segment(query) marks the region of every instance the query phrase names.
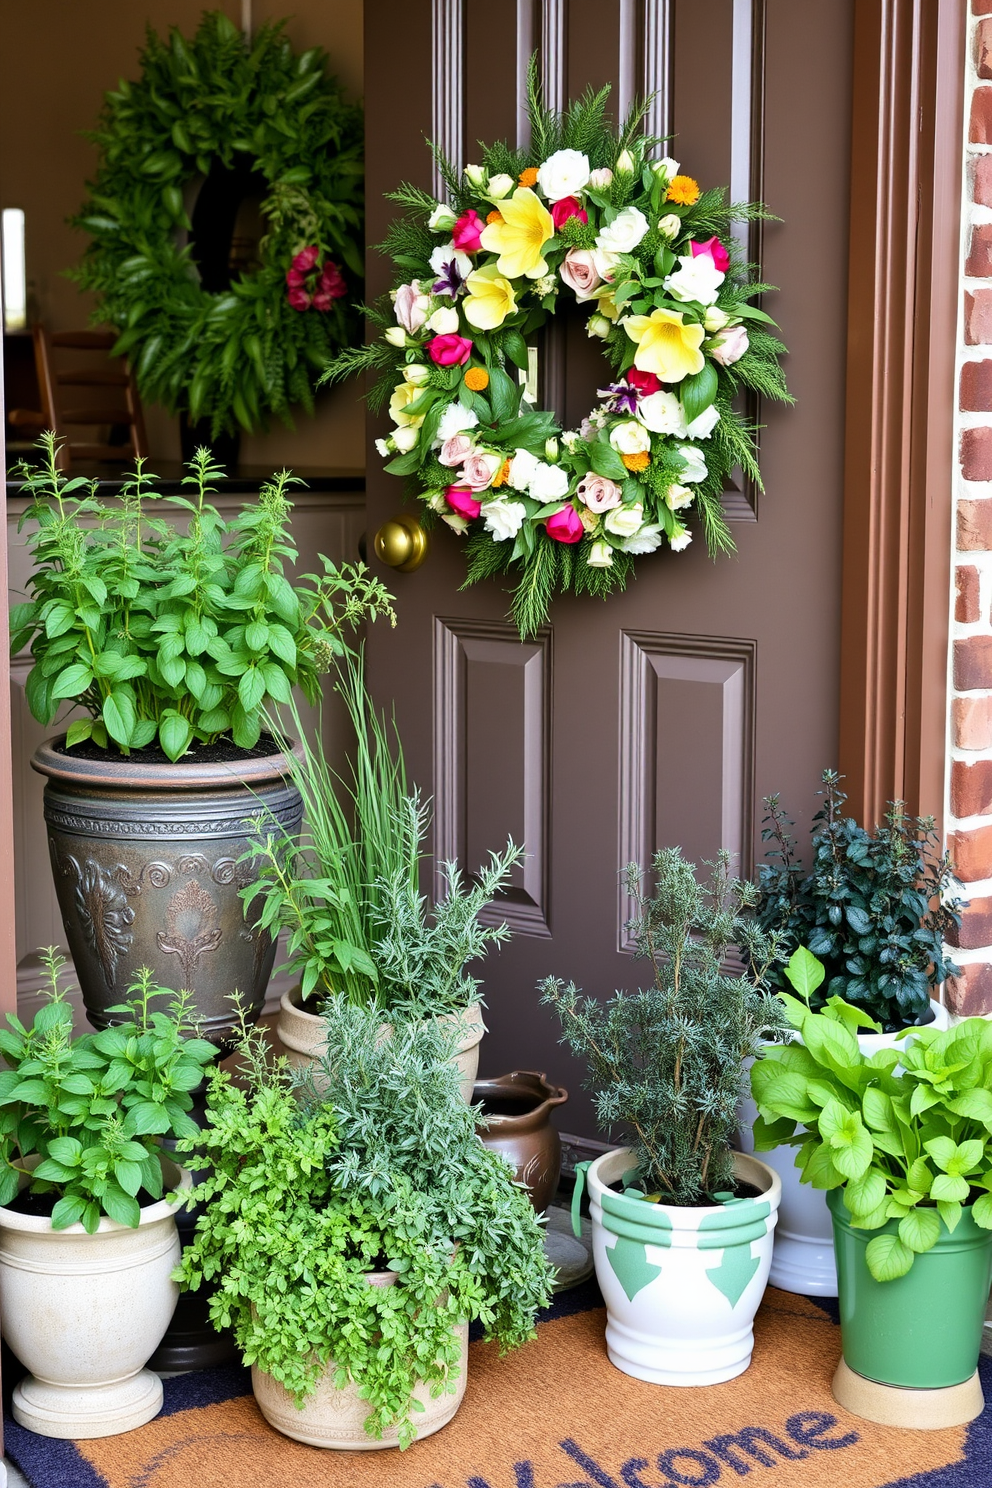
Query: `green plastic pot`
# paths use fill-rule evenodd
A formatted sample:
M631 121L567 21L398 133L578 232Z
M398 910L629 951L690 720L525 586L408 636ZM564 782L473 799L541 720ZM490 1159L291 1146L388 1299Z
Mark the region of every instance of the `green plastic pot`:
M967 1206L952 1234L941 1221L939 1240L931 1251L917 1256L906 1276L880 1283L871 1276L866 1259L867 1244L877 1235L898 1232L895 1220L872 1232L853 1228L840 1188L826 1195L833 1221L843 1355L848 1367L869 1380L902 1387L929 1389L957 1385L969 1380L977 1368L985 1311L992 1282L992 1233L976 1225Z

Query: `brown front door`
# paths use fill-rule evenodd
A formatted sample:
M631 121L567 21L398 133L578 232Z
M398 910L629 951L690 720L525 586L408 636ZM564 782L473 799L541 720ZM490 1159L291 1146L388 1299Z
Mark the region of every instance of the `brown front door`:
M482 1070L543 1069L574 1092L562 1124L589 1136L595 1130L577 1066L557 1044L557 1028L539 1004L534 984L553 972L600 996L636 984L641 970L627 952L619 870L663 845L678 844L697 862L730 848L747 875L758 861L761 796L777 790L808 819L821 769L836 760L850 140L851 0L639 0L366 0L369 240L380 241L393 208L382 196L404 179L434 186L425 136L439 138L462 163L475 158L475 141L518 137L520 92L528 54L537 49L549 99L562 101L610 81L621 100L655 89L652 132L673 132L672 151L704 187L729 182L734 200L760 195L780 220L765 226L760 248L763 277L781 289L766 302L791 350L785 366L796 407L761 409L763 492L733 489L725 497L738 552L713 563L699 539L687 552L641 558L629 590L606 600L559 598L544 631L522 644L507 619L507 592L492 580L463 592L464 560L456 535L435 528L427 561L413 574L384 573L397 595L398 628L369 638L370 674L378 699L394 705L413 778L434 796L434 860L457 857L469 870L510 835L530 854L501 910L517 933L484 969L488 1027ZM592 406L603 369L576 323L559 326L541 354L541 402L564 413L571 426ZM370 440L385 430L369 420L369 535L404 505L402 482L384 472ZM388 287L389 264L369 251L369 293Z

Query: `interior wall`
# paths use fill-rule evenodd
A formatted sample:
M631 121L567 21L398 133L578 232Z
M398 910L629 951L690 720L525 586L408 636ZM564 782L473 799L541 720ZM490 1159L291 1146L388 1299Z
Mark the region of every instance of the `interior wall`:
M42 320L54 331L87 325L94 303L61 272L79 260L88 240L65 221L85 200L85 182L95 168L95 150L81 132L94 128L104 95L122 76L134 77L147 23L161 33L177 24L186 34L195 29L204 6L201 0L46 0L42 5L21 0L0 0L0 207L21 207L25 211L28 276ZM364 468L364 407L354 385L321 395L313 418L301 412L293 432L277 424L267 433L248 436L241 447L244 464L326 466L357 470ZM362 0L252 0L253 25L291 13L286 30L296 50L320 44L329 54L331 67L353 99L361 100L363 81ZM179 459L178 422L154 405L145 410L153 459ZM243 0L211 0L240 26Z

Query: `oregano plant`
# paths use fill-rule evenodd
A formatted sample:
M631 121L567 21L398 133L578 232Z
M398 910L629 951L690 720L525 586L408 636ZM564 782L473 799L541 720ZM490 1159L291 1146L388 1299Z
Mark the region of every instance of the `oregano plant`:
M89 716L69 724L67 747L86 741L126 754L157 744L170 760L177 760L194 746L229 738L238 748L251 749L259 742L266 708L289 702L296 686L312 704L319 695L319 678L345 646L345 633L363 619L392 614L389 594L362 564L336 566L323 557L323 572L292 583L284 571L298 556L290 536L292 474L284 470L267 481L234 519L228 522L210 500L224 474L207 449L198 450L182 483L190 494L160 498L141 458L114 498L101 494L98 482L60 472L56 438L50 431L41 437L42 463L20 467L31 502L21 522L37 524L26 539L34 561L29 600L11 610L11 654L29 645L34 661L25 686L31 714L47 727L63 706L81 706Z

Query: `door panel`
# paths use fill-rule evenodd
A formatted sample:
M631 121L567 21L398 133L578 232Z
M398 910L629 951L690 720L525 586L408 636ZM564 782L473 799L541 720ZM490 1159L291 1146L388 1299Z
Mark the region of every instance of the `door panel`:
M624 947L627 908L618 877L625 861L679 841L694 858L727 846L749 872L761 852L756 809L763 795L778 789L799 815L812 810L819 772L836 757L852 0L824 7L809 0L546 0L469 4L467 0L367 0L369 241L380 239L393 210L381 195L406 178L431 187L433 166L421 140L443 122L452 148L474 159L476 140L521 135L519 105L527 54L537 44L549 97L611 80L627 94L659 89L652 113L676 131L670 149L705 187L732 180L735 200L760 192L777 216L760 238L763 276L781 289L767 301L791 349L785 368L798 406L762 410L761 458L765 489L757 503L741 488L725 496L738 553L712 563L699 539L687 552L641 558L629 590L606 600L558 598L546 632L522 645L507 624L507 591L494 581L461 592L465 562L456 536L435 528L427 562L412 575L381 571L397 595L399 626L369 636L370 677L379 700L395 707L412 775L436 800L438 856L455 854L472 870L486 851L521 833L531 856L503 906L517 933L484 967L489 1035L482 1047L485 1074L525 1067L545 1070L574 1092L562 1124L575 1133L595 1130L578 1067L557 1045L557 1029L537 1003L535 983L548 973L574 978L587 992L605 995L645 974ZM540 353L541 401L566 412L572 425L592 406L605 366L577 315L561 314ZM402 483L384 473L370 441L368 499L370 533L402 507ZM370 253L370 293L388 287L389 264ZM432 79L429 54L435 33L444 64ZM369 420L369 440L385 432L384 421ZM809 38L816 36L816 67L809 67Z

